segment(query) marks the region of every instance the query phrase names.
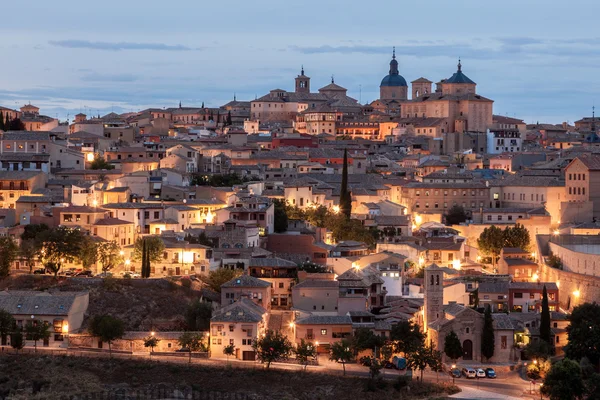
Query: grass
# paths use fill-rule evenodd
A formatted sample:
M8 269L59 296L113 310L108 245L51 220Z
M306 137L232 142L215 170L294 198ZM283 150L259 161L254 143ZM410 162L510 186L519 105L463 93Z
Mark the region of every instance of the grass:
M237 368L229 366L217 367L202 365L177 365L147 361L89 358L80 357L29 355L0 355L0 398L23 399L56 399L87 395L114 395L126 393L131 396L145 393L147 397L138 398L169 398L176 391L186 394L227 398L286 399L340 399L352 397L359 397L364 400L388 398L401 399L424 399L432 397L442 398L454 391L451 387L432 383L409 383L410 391L405 387L398 389L390 382L375 380L372 384L365 378L336 376L312 372L302 373L279 370L266 370L262 368Z

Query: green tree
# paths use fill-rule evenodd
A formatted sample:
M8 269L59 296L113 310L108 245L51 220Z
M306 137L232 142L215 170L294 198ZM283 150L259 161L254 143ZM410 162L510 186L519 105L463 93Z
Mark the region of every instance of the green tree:
M326 207L320 204L319 206L305 210L305 217L304 219L312 225L320 228L325 227L326 222L328 217L332 212Z
M21 235L21 240L34 240L39 239L40 235L51 229L45 224L31 224L29 225L25 225L23 233Z
M138 261L142 259L143 247L144 239L148 247L148 252L151 262L156 262L161 260L163 254L164 248L164 243L160 236L149 235L143 238L139 238L135 241L134 246L134 259Z
M15 320L13 316L7 311L3 309L0 309L0 337L3 343L5 343L6 339L11 332L15 329Z
M33 274L33 268L35 261L38 256L40 250L37 245L35 239L29 239L23 240L22 238L20 246L20 256L24 261L29 268L29 272Z
M381 348L385 343L385 339L382 337L374 334L374 332L370 329L365 327L356 329L350 339L350 346L355 356L360 352L364 350L370 349L375 351L376 348Z
M204 342L205 337L201 334L196 332L185 332L179 337L178 342L182 349L185 349L188 353L189 357L188 362L191 363L191 356L193 352L207 351L207 346Z
M445 216L447 226L448 225L457 225L463 223L467 220L467 215L463 207L458 205L453 205L448 211Z
M81 260L82 264L85 269L89 269L98 262L98 248L99 244L95 240L88 236L85 236L82 244L80 253L78 258Z
M436 380L439 380L439 372L443 371L442 352L434 349L432 345L427 347L428 355L428 367L434 372L436 372Z
M16 260L19 253L19 247L13 238L9 236L0 236L0 277L7 277L10 273L11 267L14 261Z
M301 341L294 350L295 355L297 360L300 364L304 365L304 370L306 370L309 361L315 358L317 353L316 354L316 349L312 342L301 339Z
M232 344L225 346L223 349L223 353L226 355L227 359L228 362L230 356L233 356L235 353L235 345L233 344Z
M96 154L94 159L90 164L90 165L89 169L94 170L111 170L115 168L113 165L109 163L103 158L98 154Z
M349 362L354 358L354 354L350 348L351 343L346 339L342 339L341 341L335 342L331 345L330 350L330 360L338 363L342 364L343 368L343 374L346 375L345 364Z
M551 334L551 321L548 301L548 297L546 285L544 285L543 290L541 310L540 331L540 339L548 343L551 348L553 344Z
M228 268L219 268L213 271L209 271L208 275L201 275L200 280L212 290L215 292L220 293L221 291L221 286L225 283L239 276L243 273L243 269L237 268L233 270Z
M384 365L380 360L373 356L365 356L360 359L360 363L364 366L367 366L369 369L369 375L371 379L373 379L380 374L381 369L383 369Z
M565 348L565 353L566 357L576 361L586 356L594 365L598 365L600 361L600 306L596 303L585 303L574 308L569 318L570 323L566 328L568 336L568 342Z
M304 271L308 273L325 273L329 272L329 270L326 266L308 261L305 261L305 262L298 264L298 271Z
M254 341L252 346L256 354L259 361L267 364L267 369L269 368L271 363L277 360L287 360L293 348L287 337L278 331L268 330L264 336Z
M578 363L572 360L566 358L552 365L552 366L546 377L543 385L541 391L544 395L549 396L550 400L584 399L585 389L580 367Z
M526 375L530 379L535 380L539 380L544 378L551 367L551 362L548 360L541 359L537 359L527 365Z
M10 122L7 130L12 131L23 131L25 130L25 126L23 122L22 122L20 118L15 118L11 120L10 121Z
M477 241L478 247L483 253L492 257L492 264L495 266L498 256L504 246L504 235L502 230L494 225L484 229Z
M561 258L557 255L553 254L551 250L550 252L547 261L546 260L547 265L553 268L562 270L563 268L563 264Z
M548 359L551 353L551 349L549 343L543 340L536 341L531 341L525 346L524 351L526 357L530 360L544 360Z
M150 263L150 258L148 244L146 240L142 239L142 244L141 267L141 277L144 278L149 278L151 270Z
M37 342L40 340L45 340L50 337L50 333L48 323L39 319L38 321L28 321L25 328L26 336L27 340L34 340L34 348L37 352Z
M288 221L288 216L286 210L286 205L284 200L275 199L273 200L274 208L274 231L277 233L282 233L287 231Z
M420 378L423 382L423 373L425 369L426 369L430 362L430 358L431 352L426 346L422 346L417 349L406 354L407 367L411 369L420 371Z
M227 126L231 126L232 124L232 120L231 111L228 111L228 113L226 119L226 124Z
M455 332L453 330L445 336L444 347L444 353L454 362L463 355L463 349L460 340Z
M5 131L6 129L4 119L4 115L1 111L0 114L0 130Z
M484 325L482 333L481 350L482 354L485 358L489 360L494 355L495 347L495 341L493 324L493 320L490 307L491 306L487 305L485 310L484 317Z
M207 331L210 327L210 321L212 314L212 308L211 304L207 302L203 302L198 299L194 299L188 306L185 312L185 322L186 330L191 331Z
M530 245L530 237L529 232L522 224L517 224L513 227L508 227L503 231L504 241L504 247L520 248L528 252Z
M17 329L17 330L13 331L10 336L11 340L11 347L16 350L18 354L19 350L23 349L25 345L24 337L22 331Z
M63 226L47 231L44 231L39 234L41 243L43 243L41 252L42 256L42 263L47 270L53 273L56 277L64 262L73 262L79 259L84 241L84 236L82 232L77 229L73 229Z
M340 194L339 205L341 214L345 215L346 218L349 219L351 215L352 203L351 193L348 189L348 168L347 149L344 149L344 153L342 174L342 178Z
M102 266L102 271L105 272L109 271L113 269L118 265L124 262L124 258L118 245L116 241L110 241L108 242L102 242L97 245L97 256L98 260Z
M390 337L394 347L395 352L407 354L408 353L416 351L424 346L425 336L418 325L408 321L401 321L392 326Z
M153 351L154 353L154 348L157 347L157 346L160 341L156 336L152 335L148 336L149 337L144 338L144 345L146 348L150 348L150 359L152 356Z
M112 348L111 346L113 341L122 338L125 332L125 326L123 321L110 315L95 315L90 322L90 331L93 335L99 337L104 342L108 343L109 347L109 354L112 359Z

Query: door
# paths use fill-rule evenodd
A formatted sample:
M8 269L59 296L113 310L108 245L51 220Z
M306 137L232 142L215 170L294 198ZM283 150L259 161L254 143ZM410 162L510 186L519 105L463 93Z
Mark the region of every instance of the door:
M253 351L243 351L242 355L242 359L246 361L255 361L256 357L255 352Z
M49 338L44 338L43 341L43 345L44 347L48 347L49 345Z
M175 270L175 275L179 276L180 274L180 267L176 267Z
M463 360L472 360L473 358L473 344L471 340L465 340L463 343Z

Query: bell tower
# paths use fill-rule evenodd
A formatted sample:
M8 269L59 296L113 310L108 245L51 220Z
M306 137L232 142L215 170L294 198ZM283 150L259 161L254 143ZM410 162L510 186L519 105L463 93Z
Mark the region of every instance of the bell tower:
M428 324L443 316L443 270L435 264L433 264L425 268L424 275L425 278L424 283L425 288L424 297L424 331L427 331Z
M300 75L298 75L295 79L295 92L298 93L310 93L310 77L309 77L305 75L303 66L302 66Z

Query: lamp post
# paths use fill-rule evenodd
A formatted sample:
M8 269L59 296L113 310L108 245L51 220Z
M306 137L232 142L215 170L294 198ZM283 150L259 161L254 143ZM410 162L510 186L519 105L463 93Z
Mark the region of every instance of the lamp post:
M540 400L544 399L543 398L542 389L543 383L541 383L539 384Z
M65 322L62 327L62 332L65 339L66 337L67 345L67 351L69 347L69 340L68 342L69 337L68 332L69 334L69 327L68 322Z
M454 371L455 368L456 370L456 364L452 364L451 371L453 383L454 386L455 382L455 376L453 371Z

